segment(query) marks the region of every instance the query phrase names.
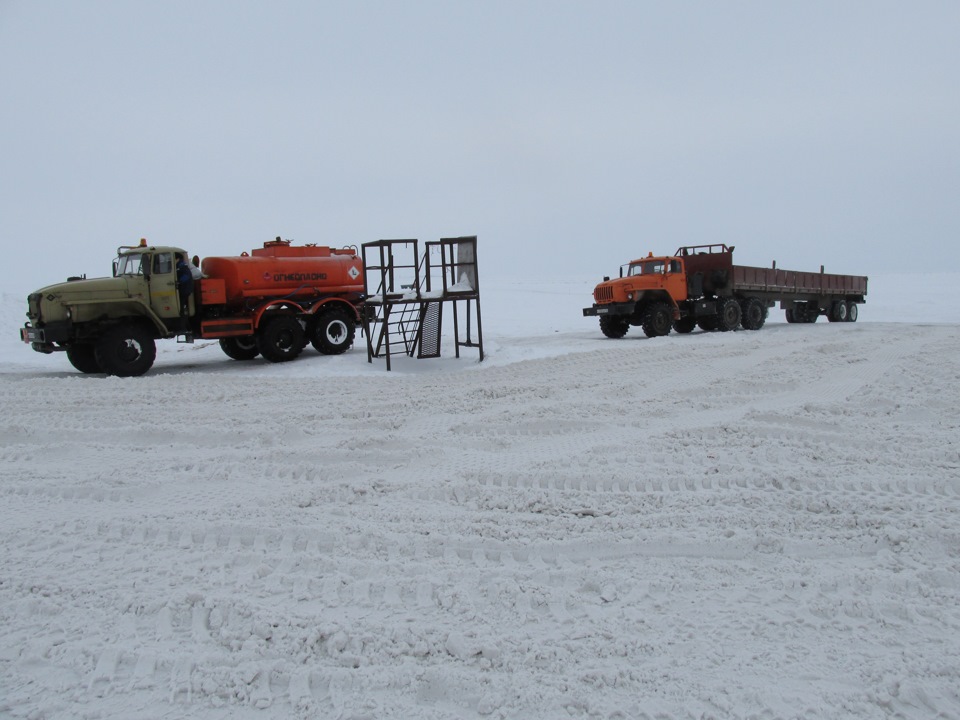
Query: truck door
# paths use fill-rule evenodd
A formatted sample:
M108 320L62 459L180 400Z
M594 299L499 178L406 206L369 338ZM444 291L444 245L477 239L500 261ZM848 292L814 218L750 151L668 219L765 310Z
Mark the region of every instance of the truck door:
M687 299L688 297L686 276L684 272L683 263L677 259L672 259L666 263L665 269L665 288L671 297L676 303Z
M179 318L179 302L176 285L175 266L173 253L169 251L154 252L149 282L151 308L161 319Z

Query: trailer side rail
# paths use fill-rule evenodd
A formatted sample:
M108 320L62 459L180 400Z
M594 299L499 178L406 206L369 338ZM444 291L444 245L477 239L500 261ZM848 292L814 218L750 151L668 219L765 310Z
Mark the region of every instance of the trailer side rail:
M804 272L767 268L733 265L733 284L739 292L749 291L795 293L813 293L821 295L864 296L867 290L867 277L811 272Z

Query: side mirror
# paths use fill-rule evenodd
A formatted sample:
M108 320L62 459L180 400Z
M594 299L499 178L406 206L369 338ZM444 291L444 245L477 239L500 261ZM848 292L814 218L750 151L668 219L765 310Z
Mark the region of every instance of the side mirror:
M117 278L118 263L119 262L115 259L113 262L112 267L112 276Z

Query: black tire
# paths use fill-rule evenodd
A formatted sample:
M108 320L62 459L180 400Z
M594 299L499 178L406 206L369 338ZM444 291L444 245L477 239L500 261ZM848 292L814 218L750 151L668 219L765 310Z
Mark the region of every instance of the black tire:
M847 320L849 322L856 322L858 317L858 308L857 303L853 302L848 303Z
M74 368L83 373L90 374L99 373L103 372L96 358L95 349L92 344L75 344L67 347L66 352L67 358Z
M221 348L226 355L235 360L241 361L250 360L256 358L260 353L256 338L252 336L245 336L221 338L219 342Z
M819 308L814 310L810 308L810 304L805 302L800 302L795 304L793 308L786 310L786 319L788 323L802 323L804 324L815 323L819 315Z
M282 315L265 320L256 336L257 346L264 358L272 362L286 362L296 359L302 351L304 346L304 330L297 318L291 315Z
M686 316L674 321L673 326L674 331L680 334L687 334L693 331L697 326L696 318L690 316Z
M845 301L839 301L834 303L828 316L828 320L831 322L846 322L848 314L848 307Z
M742 314L741 323L744 329L751 330L759 330L765 323L767 313L767 309L764 303L758 298L748 298L742 302L741 307Z
M629 329L629 322L624 318L617 316L604 316L599 318L599 322L601 331L607 338L618 339L624 337Z
M742 313L739 302L732 298L729 298L718 302L718 329L725 332L735 330L741 325Z
M697 319L696 324L702 330L706 332L711 332L719 329L719 318L716 316L708 316Z
M665 336L669 334L672 328L672 309L668 304L659 302L651 305L644 314L642 322L642 327L644 332L647 337L652 337Z
M323 312L316 318L311 327L310 342L317 351L323 354L330 355L342 354L354 343L356 325L354 316L342 308L335 308Z
M94 347L96 360L102 371L108 374L123 377L131 377L143 375L152 367L156 356L156 347L154 339L148 329L141 325L131 324L117 326L108 330L99 338Z

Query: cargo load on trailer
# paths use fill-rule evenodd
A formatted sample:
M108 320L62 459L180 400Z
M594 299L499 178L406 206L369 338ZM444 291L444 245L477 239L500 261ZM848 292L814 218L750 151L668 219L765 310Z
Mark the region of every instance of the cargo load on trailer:
M81 372L131 376L144 374L155 362L157 338L191 342L197 339L217 339L226 355L240 361L262 356L273 363L296 359L308 343L323 354L339 354L351 347L360 318L364 289L363 266L356 247L340 248L313 245L295 246L279 237L260 248L231 257L207 257L201 263L182 248L150 245L143 239L138 246L120 246L111 277L93 279L77 278L43 288L28 296L28 321L20 331L21 339L41 354L64 351L72 365Z
M648 337L664 336L671 332L688 333L698 327L705 331L758 330L764 325L769 309L779 303L788 323L813 323L823 314L832 322L856 322L858 315L858 305L864 303L867 292L867 276L826 274L822 265L819 272L804 272L767 268L733 265L734 247L723 244L680 247L673 256L652 256L634 260L622 267L619 278L606 278L594 288L594 305L583 309L583 316L598 317L601 331L609 338L622 338L632 326L640 326Z

